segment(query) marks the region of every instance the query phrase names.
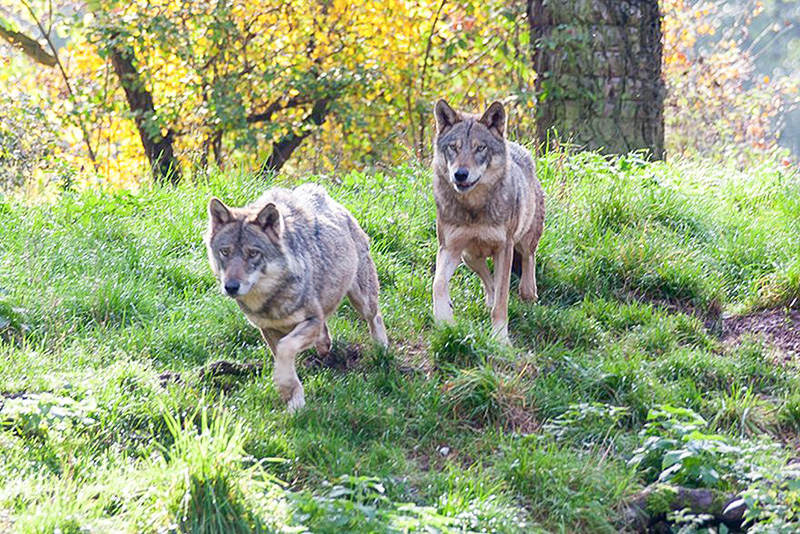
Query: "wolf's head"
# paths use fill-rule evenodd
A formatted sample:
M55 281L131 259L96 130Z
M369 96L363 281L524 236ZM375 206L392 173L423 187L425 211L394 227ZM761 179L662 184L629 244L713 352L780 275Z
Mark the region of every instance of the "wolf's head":
M274 203L268 203L257 212L245 209L228 208L218 198L211 198L208 207L209 223L206 242L210 264L220 284L221 292L234 298L243 297L255 287L266 290L268 285L277 284L286 268L286 264L281 240L283 232L283 218Z
M443 158L446 165L446 173L450 182L455 190L460 193L465 193L473 189L480 183L489 186L499 178L506 167L507 153L505 140L506 114L502 104L498 102L492 103L481 116L462 113L455 111L442 99L436 103L434 110L437 128L435 143L438 158Z

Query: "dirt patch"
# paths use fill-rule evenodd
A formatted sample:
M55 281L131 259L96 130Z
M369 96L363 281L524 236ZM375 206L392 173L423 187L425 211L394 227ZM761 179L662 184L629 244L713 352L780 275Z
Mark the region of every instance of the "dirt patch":
M327 355L323 356L318 355L316 351L312 351L305 359L304 364L308 369L324 368L342 372L353 370L357 367L362 357L362 350L358 345L352 344L340 344L334 343L330 351Z
M738 343L743 336L753 335L769 343L782 352L787 360L800 355L800 310L781 308L774 308L745 315L722 318L722 340L729 343Z

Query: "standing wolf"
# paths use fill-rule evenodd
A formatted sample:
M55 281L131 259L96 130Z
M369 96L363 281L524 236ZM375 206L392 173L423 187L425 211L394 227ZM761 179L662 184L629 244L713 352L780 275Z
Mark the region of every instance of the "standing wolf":
M314 344L321 355L327 354L332 346L325 319L335 311L346 293L355 308L368 323L373 338L384 347L388 341L378 303L379 284L375 267L369 253L368 238L352 215L317 185L307 184L292 190L277 188L269 190L255 202L243 208L229 208L216 198L212 198L208 207L209 225L205 240L211 265L223 292L234 299L252 324L259 328L275 359L273 379L289 410L293 412L305 404L303 388L296 373L295 356Z
M520 295L523 300L536 301L535 252L543 230L544 218L544 195L535 175L534 161L529 151L505 138L506 114L502 104L494 101L481 116L457 112L443 100L439 100L434 108L437 130L434 146L433 173L434 196L437 209L437 235L439 244L433 288L433 313L436 321L452 322L453 311L449 293L449 280L462 259L482 279L487 304L491 309L493 332L502 340L508 340L508 299L513 258L515 253L521 257ZM490 272L486 261L490 255L494 259L494 275Z

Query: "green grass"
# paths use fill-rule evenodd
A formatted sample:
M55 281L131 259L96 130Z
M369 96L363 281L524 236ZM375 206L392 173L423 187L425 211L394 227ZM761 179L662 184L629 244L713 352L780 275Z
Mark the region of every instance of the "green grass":
M625 501L655 477L628 462L642 445L650 411L664 405L690 409L707 421L706 429L742 450L774 444L782 454L733 453L729 462L718 449L703 450L725 470L725 487L746 489L748 472L778 473L786 451L778 443L800 429L800 376L794 364L777 364L768 348L755 341L726 346L715 336L720 314L792 304L800 293L800 187L797 177L766 168L743 174L694 162L648 163L631 156L611 160L592 153L553 154L540 159L539 174L547 194L547 221L538 256L539 305L525 304L514 293L510 305L511 348L494 342L479 280L462 266L451 284L458 324L443 329L433 326L430 291L435 256L435 213L428 171L404 166L386 175L349 174L334 182L314 177L354 213L369 236L382 287L381 304L392 347L388 352L375 349L354 310L344 303L331 323L335 354L357 351L356 365L346 370L299 364L309 409L288 416L271 381L271 365L257 331L216 288L202 244L207 199L213 194L236 206L256 198L270 184L238 171L138 193L93 190L64 193L46 203L0 198L0 511L10 513L9 533L108 532L619 532ZM199 368L214 360L258 361L267 359L265 373L236 379L199 379ZM166 372L181 374L178 382L160 379Z

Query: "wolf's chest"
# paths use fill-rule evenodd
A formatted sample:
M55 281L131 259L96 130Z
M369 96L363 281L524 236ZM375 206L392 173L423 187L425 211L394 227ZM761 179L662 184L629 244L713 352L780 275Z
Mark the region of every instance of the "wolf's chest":
M289 332L298 324L307 318L307 314L306 310L302 309L290 314L276 319L269 317L264 314L258 314L244 313L249 322L258 328L282 332Z
M473 225L455 226L447 225L442 228L442 236L448 248L464 250L476 256L487 256L492 254L502 245L508 241L508 233L505 227L499 226Z

